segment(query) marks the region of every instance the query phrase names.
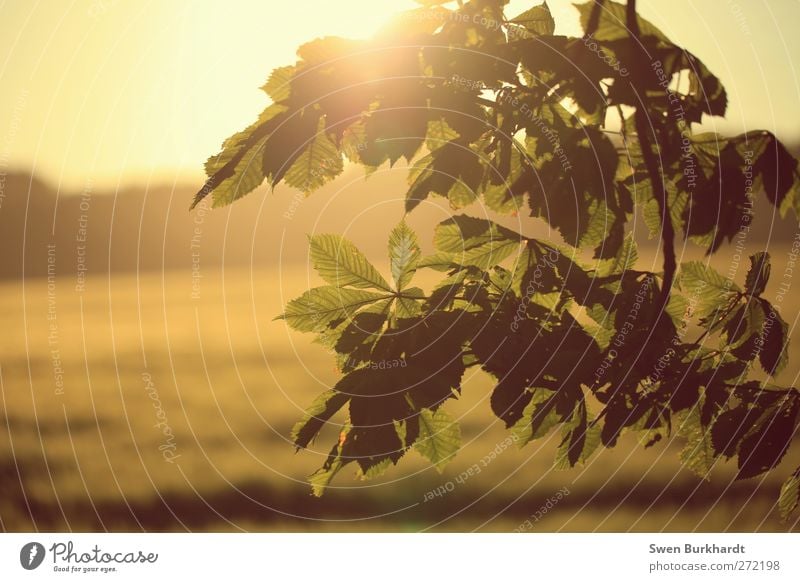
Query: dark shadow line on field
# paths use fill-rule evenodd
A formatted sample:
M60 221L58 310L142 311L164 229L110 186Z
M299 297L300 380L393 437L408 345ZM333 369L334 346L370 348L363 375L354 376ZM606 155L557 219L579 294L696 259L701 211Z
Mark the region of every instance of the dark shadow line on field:
M92 531L101 528L101 522L114 531L139 531L137 519L147 531L172 531L179 527L173 514L192 530L229 529L219 515L245 529L262 530L359 530L363 531L414 530L444 520L443 530L467 530L466 521L482 522L496 515L512 501L512 496L504 493L486 498L471 507L464 519L448 523L446 519L479 496L480 492L466 488L420 505L408 511L379 519L369 518L416 501L407 494L381 497L380 492L366 494L360 489L329 493L319 500L303 489L288 490L253 481L239 485L237 490L220 490L203 493L203 500L191 495L162 491L162 498L129 499L130 510L121 502L94 498L94 510L87 499L61 500L73 531ZM597 492L590 510L594 515L613 510L628 496L623 508L632 512L644 512L657 499L657 508L684 506L683 511L692 512L716 503L735 505L738 500L745 501L759 489L756 483L737 483L725 493L726 482L697 484L689 479L667 489L656 483L644 483L631 490L625 487L607 488ZM66 528L55 501L42 501L28 496L31 518L45 531L60 531ZM523 522L540 510L548 494L527 495L501 514L510 523ZM557 520L556 513L574 515L593 492L577 488L560 501L547 518ZM7 503L23 499L21 491L10 491L14 485L6 471L0 471L0 512ZM4 514L3 521L10 532L24 530L26 526L11 524ZM307 518L288 519L285 514L303 515ZM769 526L761 531L785 531L792 526L788 523L784 529L769 530ZM346 525L336 520L349 520ZM24 507L16 506L17 513Z

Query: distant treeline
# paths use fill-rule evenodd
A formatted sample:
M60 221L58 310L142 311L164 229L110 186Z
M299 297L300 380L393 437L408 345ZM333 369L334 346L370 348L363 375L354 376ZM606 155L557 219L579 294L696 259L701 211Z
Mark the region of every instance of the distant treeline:
M300 193L280 187L272 194L264 187L238 204L214 211L205 205L191 212L188 208L198 184L132 186L116 191L94 189L90 183L81 191L61 191L34 175L22 172L5 174L0 195L0 240L3 250L0 279L46 276L49 272L74 278L76 286L87 276L101 273L232 267L273 268L307 261L307 232L348 232L357 243L369 249L402 217L403 200L395 200L393 182L406 179L402 171L362 180L354 174L343 177L345 188L335 182L307 199ZM752 227L746 238L748 246L790 242L799 229L793 214L782 221L760 195ZM420 230L446 218L447 206L445 202L420 213L414 220ZM636 239L643 245L650 243L643 223ZM378 258L384 254L382 248L374 248ZM355 220L363 221L354 229ZM545 229L537 234L547 236ZM518 222L513 218L502 222Z

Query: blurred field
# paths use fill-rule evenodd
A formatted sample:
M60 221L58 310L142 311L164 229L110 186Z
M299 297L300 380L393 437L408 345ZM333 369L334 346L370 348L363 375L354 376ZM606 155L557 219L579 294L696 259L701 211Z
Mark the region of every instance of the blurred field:
M3 424L0 428L0 524L4 530L174 530L383 531L511 531L540 509L563 486L571 492L532 526L532 531L782 531L799 528L797 522L781 523L774 508L780 481L800 460L797 449L769 478L732 484L733 467L720 467L709 483L680 468L675 444L645 450L625 438L618 448L595 455L587 467L564 472L550 470L556 438L520 450L510 446L478 474L458 483L454 479L494 449L507 435L490 413L487 401L491 385L487 376L470 372L462 400L448 404L448 410L461 418L465 447L441 476L413 453L378 481L359 481L348 468L337 477L336 488L317 500L303 479L321 463L336 433L332 427L313 450L295 453L287 438L291 427L316 394L338 378L329 354L273 319L286 301L308 287L308 273L295 267L277 272L203 271L197 299L192 298L192 275L189 271L89 277L84 293L74 291L74 278L58 277L49 288L45 278L3 284L0 294L0 386ZM791 292L783 315L793 326L800 302ZM442 485L453 491L424 503L425 493ZM790 385L799 366L795 360L780 381ZM175 435L170 441L156 425L161 421ZM56 382L57 367L63 368L63 394ZM773 277L783 269L777 251ZM158 419L154 397L161 403L162 417Z

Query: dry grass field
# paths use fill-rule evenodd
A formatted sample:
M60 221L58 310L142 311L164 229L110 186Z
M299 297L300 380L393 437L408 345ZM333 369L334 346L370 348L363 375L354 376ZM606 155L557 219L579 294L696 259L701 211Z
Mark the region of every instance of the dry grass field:
M796 449L776 473L765 478L732 483L733 467L720 466L706 483L678 463L679 442L644 449L628 437L615 449L597 453L584 468L558 472L551 467L557 437L522 448L508 447L472 477L456 479L506 439L504 428L489 412L490 378L470 371L460 401L448 403L448 410L462 421L464 447L441 476L414 452L377 481L361 481L347 468L322 498L314 498L304 480L322 461L336 429L331 427L315 449L296 453L287 438L292 425L316 394L338 378L327 351L273 319L286 301L308 287L310 274L297 267L267 273L245 270L205 271L199 282L189 271L89 277L81 293L67 277L3 284L0 294L0 391L2 407L0 434L0 526L6 530L80 530L441 531L512 531L528 519L530 531L780 531L798 529L797 522L781 522L774 505L781 478L800 460ZM797 293L791 293L783 315L793 326L800 304ZM779 380L789 385L797 372L797 349L792 350L795 359ZM442 486L449 492L425 502L426 493ZM563 487L570 493L554 504L547 501ZM782 270L781 253L773 251L775 272Z

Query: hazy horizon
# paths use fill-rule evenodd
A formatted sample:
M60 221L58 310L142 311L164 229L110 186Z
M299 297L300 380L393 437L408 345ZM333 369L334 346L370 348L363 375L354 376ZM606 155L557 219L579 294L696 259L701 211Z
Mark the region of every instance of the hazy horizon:
M395 13L418 6L413 0L395 0L388 4L365 0L312 0L283 4L278 19L268 3L238 2L232 14L229 3L219 0L204 2L135 3L117 0L86 0L69 6L50 0L35 4L7 2L0 7L0 48L7 57L0 64L0 82L9 89L0 94L0 171L15 167L29 168L68 190L81 190L89 180L96 188L110 188L129 183L201 181L203 163L228 135L249 125L269 101L260 88L273 68L294 63L296 46L321 36L368 37ZM794 62L800 57L800 38L795 33L797 3L792 0L710 3L681 0L668 3L641 0L639 10L670 37L693 52L722 80L729 93L729 108L726 120L706 118L704 126L727 133L756 129L771 130L787 143L800 143L800 131L795 112L800 93ZM569 0L550 0L558 34L580 35L578 12ZM531 3L513 0L506 9L509 16L521 12Z

